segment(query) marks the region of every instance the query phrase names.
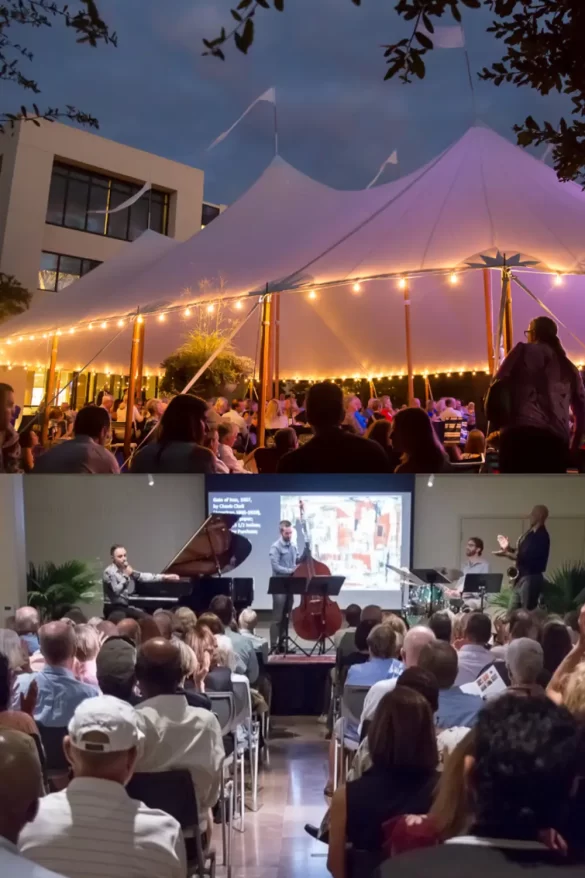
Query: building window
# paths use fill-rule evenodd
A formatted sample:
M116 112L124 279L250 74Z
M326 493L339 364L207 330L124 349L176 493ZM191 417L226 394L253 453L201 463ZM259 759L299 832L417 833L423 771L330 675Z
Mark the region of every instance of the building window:
M40 290L58 291L63 289L102 263L97 261L48 252L42 252L38 285Z
M213 220L220 214L220 208L214 205L203 203L202 208L202 215L201 224L203 229L207 225Z
M138 192L142 186L54 161L46 218L47 223L102 235L122 240L132 241L148 228L162 234L168 234L168 220L169 194L153 188L128 208L118 213L94 213L116 207Z

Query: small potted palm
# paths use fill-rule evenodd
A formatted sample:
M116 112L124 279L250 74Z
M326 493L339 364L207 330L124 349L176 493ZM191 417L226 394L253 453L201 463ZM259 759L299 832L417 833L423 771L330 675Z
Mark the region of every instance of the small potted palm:
M72 560L59 565L51 562L36 565L31 563L27 575L27 597L29 605L34 607L38 610L42 623L62 618L72 607L91 602L97 595L96 573L88 563L78 560Z

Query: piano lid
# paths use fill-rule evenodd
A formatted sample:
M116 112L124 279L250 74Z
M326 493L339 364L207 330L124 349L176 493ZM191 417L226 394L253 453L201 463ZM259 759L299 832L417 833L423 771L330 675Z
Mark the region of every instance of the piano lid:
M163 570L163 574L175 574L182 577L193 577L215 575L221 576L237 568L251 553L252 545L245 537L233 533L231 529L239 519L239 515L211 514L173 559Z

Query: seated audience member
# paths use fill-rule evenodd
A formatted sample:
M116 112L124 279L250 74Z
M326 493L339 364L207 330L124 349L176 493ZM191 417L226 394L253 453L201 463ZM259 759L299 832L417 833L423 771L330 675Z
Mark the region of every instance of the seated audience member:
M236 672L246 674L251 684L255 683L259 674L258 661L254 645L249 638L245 637L237 631L232 630L231 625L234 620L234 609L232 599L223 595L217 595L210 603L210 612L215 614L225 627L225 634L231 640L237 661Z
M34 468L36 460L45 450L41 448L38 434L32 427L19 434L21 453L21 464L22 470L26 473L31 473Z
M172 399L161 418L155 439L139 450L133 458L130 469L135 473L215 473L215 468L213 453L202 445L207 427L206 414L208 405L203 399L185 394L180 394Z
M203 445L211 451L214 457L215 472L219 474L229 474L229 467L219 458L220 444L219 439L219 435L217 427L209 427L203 440Z
M341 628L334 634L332 639L336 649L344 654L349 654L355 650L355 634L360 621L362 612L358 604L350 604L344 611L346 626Z
M435 723L439 729L448 729L454 727L472 727L477 720L477 716L484 704L482 699L478 696L465 693L455 684L458 671L457 652L452 646L441 641L436 640L423 647L419 656L418 666L433 673L439 685L439 707L435 719Z
M40 650L46 663L44 669L35 674L23 674L17 677L17 692L26 695L33 680L37 685L38 693L33 715L36 722L45 726L62 728L67 725L78 705L86 699L99 695L98 687L80 681L75 678L73 671L75 661L76 643L74 629L62 621L46 623L39 629Z
M565 614L563 621L569 632L572 645L576 643L579 637L579 627L578 623L579 615L579 610L572 610Z
M382 680L399 676L403 669L403 664L397 657L396 633L390 626L383 623L374 627L367 636L367 644L369 652L369 660L364 663L351 665L346 680L346 684L357 686L371 686Z
M433 790L438 779L437 770L438 755L431 708L423 695L406 687L401 687L383 697L368 733L368 739L372 766L357 780L348 783L336 791L332 798L329 842L328 869L335 878L346 878L346 847L348 843L356 850L373 853L372 867L382 854L382 826L389 818L406 813L426 814L431 806Z
M160 631L156 621L151 615L146 614L137 620L140 628L140 644L142 645L150 639L160 637Z
M120 469L115 457L105 446L109 443L111 426L109 415L102 407L90 405L80 410L75 420L73 438L53 446L44 452L37 460L33 473L42 474L52 473L63 474L79 473L102 474L120 473Z
M480 430L474 429L469 432L469 433L461 458L463 460L472 462L481 460L485 453L486 447L485 436Z
M26 697L21 696L16 710L11 709L12 692L15 676L8 659L4 654L0 653L0 729L8 729L39 737L39 732L35 722L31 715L36 699L36 686L31 685Z
M173 634L185 642L195 650L194 639L197 620L197 616L191 608L185 606L181 606L173 611Z
M74 629L76 649L75 657L76 661L74 672L77 679L81 681L97 687L96 660L100 646L98 634L94 628L87 623L76 625Z
M248 430L247 422L244 417L246 410L247 401L243 399L233 399L232 401L231 408L222 415L222 421L227 423L231 422L238 428L238 432L243 436L247 436Z
M406 634L401 651L401 658L406 669L416 667L423 647L435 640L435 636L430 628L420 625L412 627ZM396 687L398 676L376 682L369 690L365 699L361 717L362 726L365 722L372 720L378 705L384 696Z
M173 632L173 615L170 611L162 609L158 609L153 613L153 618L156 623L161 637L170 640Z
M206 628L214 635L225 634L225 627L223 623L215 613L209 610L199 616L196 624L196 628L199 632L202 628Z
M452 625L451 618L448 612L443 610L433 613L429 620L428 624L436 639L447 643L451 643L452 635Z
M139 650L136 667L137 680L144 700L137 709L145 739L136 768L140 772L157 772L182 768L190 771L197 798L201 823L206 824L207 811L217 802L220 786L221 766L224 753L220 726L214 714L207 710L190 706L183 695L176 692L183 679L180 648L176 643L157 637L143 644Z
M340 428L345 416L343 401L343 392L339 386L330 382L323 382L312 385L307 393L306 408L308 421L313 429L314 435L307 443L283 456L278 464L277 472L307 473L311 472L334 473L375 473L388 472L388 459L378 444Z
M99 688L104 695L111 695L134 706L140 702L139 696L135 693L136 679L136 647L124 637L115 635L110 637L101 647L96 660L96 672Z
M39 796L43 786L41 767L35 744L28 735L15 731L0 729L0 874L5 878L61 878L55 872L47 870L19 853L17 846L19 837L27 824L35 818L39 805Z
M237 458L233 450L233 447L238 437L238 428L236 424L230 421L224 421L222 418L222 422L217 426L219 442L218 456L220 461L227 467L229 472L242 474L247 472L244 465L243 461Z
M137 713L131 706L110 696L100 696L80 704L70 722L64 743L65 753L73 771L73 779L65 790L50 794L40 800L37 814L19 835L19 849L28 859L71 878L124 878L132 874L147 878L186 878L186 852L179 822L163 811L151 809L129 796L125 789L135 770L141 733Z
M392 445L392 427L391 422L382 415L379 418L372 421L365 434L365 438L375 442L380 445L388 460L389 469L393 472L400 463L400 456L394 449Z
M361 613L360 621L373 621L377 624L381 623L383 618L383 613L381 608L377 605L368 605L364 607Z
M393 419L391 439L394 451L400 455L400 464L395 468L395 473L437 473L448 472L450 468L447 455L436 434L428 415L421 408L408 408L397 413Z
M510 679L510 685L508 692L518 695L529 696L544 696L545 692L542 686L538 682L543 670L543 649L538 642L529 638L518 638L511 642L507 651L506 663Z
M531 611L519 609L511 612L508 617L508 620L499 636L505 640L503 644L492 647L491 651L492 661L505 661L509 643L524 636L535 640L539 639L540 630L538 622L536 618ZM497 622L495 627L500 627Z
M238 621L239 634L244 637L250 640L255 651L261 652L265 661L267 660L268 652L268 641L264 638L259 636L255 632L258 620L257 614L250 606L241 612Z
M485 614L480 612L472 612L468 618L465 631L464 642L458 652L458 672L455 685L460 686L475 681L483 669L492 662L492 656L488 645L491 638L491 618Z
M124 618L117 623L117 632L120 637L125 637L132 641L136 648L140 647L141 639L141 630L139 622L135 619L129 618Z
M19 436L12 423L16 406L13 386L0 382L0 474L16 474L22 472L20 463L22 455L20 445Z
M247 467L251 472L264 473L276 473L279 462L284 455L298 448L298 439L296 431L290 427L285 427L276 431L274 438L274 445L271 447L263 447L257 448L247 460Z
M0 629L0 653L6 656L9 662L10 669L17 675L30 670L30 659L28 655L26 646L16 632L8 628Z
M457 407L456 401L452 398L446 398L444 407L441 412L439 416L441 420L447 420L455 418L461 418L461 411Z
M465 760L473 756L475 745L475 729L466 732L453 749L446 755L439 781L433 795L433 803L428 815L404 815L387 821L383 827L385 857L394 857L412 850L438 845L458 835L463 835L473 822L472 805L468 792L465 776Z
M561 663L571 650L572 646L572 641L569 630L563 622L559 620L551 620L543 626L540 643L541 642L544 658L544 669L548 674L550 679Z
M155 437L155 432L158 427L161 418L164 411L164 406L161 400L153 398L147 401L145 408L146 412L146 419L143 426L143 441L154 441Z
M503 698L495 699L480 715L476 726L473 753L465 759L464 770L469 798L473 803L472 834L457 835L438 847L406 853L385 863L380 870L381 878L406 875L412 878L434 875L468 874L485 878L497 875L514 876L541 874L551 877L578 873L583 867L571 861L556 833L562 815L568 810L576 776L580 769L580 733L575 721L568 712L543 698Z
M25 606L17 609L15 615L15 629L20 638L26 645L29 656L39 650L38 630L40 625L38 610L33 607Z
M364 612L356 628L354 639L354 648L351 652L339 651L337 657L337 666L340 673L340 682L344 684L348 671L348 669L354 665L364 663L368 661L370 657L369 649L367 640L370 633L377 625L381 624L382 615L380 610L379 615L375 618L363 618Z
M557 704L567 704L568 689L572 688L573 705L575 704L582 689L585 691L583 684L585 680L585 674L582 673L585 668L585 604L580 609L578 620L579 637L569 653L565 657L555 671L546 690L547 696ZM585 709L582 716L585 718Z
M283 403L279 400L275 399L271 399L266 403L265 420L265 425L267 430L278 430L286 428L288 424L288 419L284 411Z
M211 701L206 695L196 690L195 685L195 681L197 677L198 667L197 657L193 649L185 643L177 638L173 638L173 642L178 646L180 652L181 662L182 679L180 684L175 691L179 694L183 694L190 706L210 710L212 709Z
M214 635L208 627L198 623L196 634L196 644L195 651L199 665L198 682L200 691L226 692L233 691L232 674L230 668L218 649L216 639L223 635ZM207 614L203 614L201 619Z
M101 619L94 624L102 643L109 637L118 637L118 630L116 625L110 620L103 620Z

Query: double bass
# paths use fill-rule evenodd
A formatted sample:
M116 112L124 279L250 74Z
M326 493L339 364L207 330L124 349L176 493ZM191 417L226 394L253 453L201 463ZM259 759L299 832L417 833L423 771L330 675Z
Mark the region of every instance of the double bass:
M326 595L314 595L304 594L301 599L300 605L292 611L292 619L295 632L301 638L305 640L323 641L326 637L331 637L341 628L343 620L341 611L337 603ZM313 558L310 545L310 538L305 513L304 502L300 499L300 521L304 539L304 551L300 562L293 573L293 577L301 577L310 579L316 576L330 576L331 572L327 565Z

